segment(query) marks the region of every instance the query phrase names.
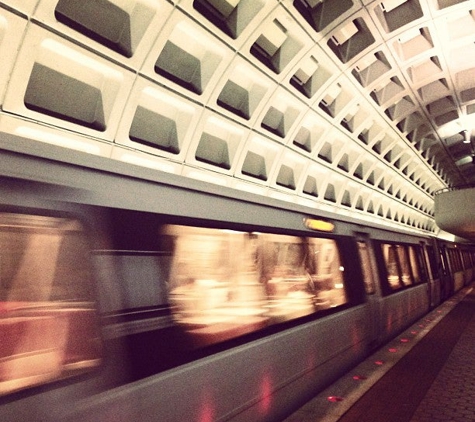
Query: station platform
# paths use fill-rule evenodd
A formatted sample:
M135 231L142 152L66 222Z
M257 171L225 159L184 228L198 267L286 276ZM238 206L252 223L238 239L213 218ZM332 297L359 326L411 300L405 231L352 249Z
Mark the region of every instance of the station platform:
M348 373L311 400L289 417L284 422L462 422L475 421L475 284L460 291L443 304L433 310Z

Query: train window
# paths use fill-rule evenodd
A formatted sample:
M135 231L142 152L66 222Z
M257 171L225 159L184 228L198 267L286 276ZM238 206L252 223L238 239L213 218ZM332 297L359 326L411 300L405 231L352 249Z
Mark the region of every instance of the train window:
M470 251L466 250L462 252L463 253L464 269L470 269L473 265L472 261L472 257L470 253Z
M415 284L421 283L425 280L424 269L421 261L420 248L416 246L410 245L412 246L408 246L409 259L412 272L413 280Z
M419 245L421 246L416 247L417 259L422 276L421 277L421 282L425 282L429 281L430 276L430 272L428 258L426 254L425 249L423 245Z
M432 245L428 245L426 248L429 265L431 274L432 274L432 279L437 279L439 276L438 271L438 267L436 253L434 248Z
M372 268L370 258L370 252L368 247L365 241L358 241L357 244L363 273L365 288L367 294L373 294L375 291L374 281Z
M439 256L440 270L441 274L439 275L445 275L449 274L449 251L445 246L441 246L439 249Z
M388 283L391 290L397 290L404 287L422 283L427 281L427 274L424 262L423 252L421 247L416 245L388 244L381 244L381 250L383 254ZM428 248L428 253L430 257L433 250ZM435 264L431 260L431 265Z
M452 249L451 250L451 254L452 266L454 270L456 272L460 270L460 268L458 260L458 255L456 250Z
M449 266L451 271L455 272L456 270L455 266L454 255L452 249L448 248L447 249L447 254Z
M455 259L454 257L454 253L452 249L451 248L447 248L447 254L450 268L452 272L457 272Z
M341 262L337 245L335 240L328 239L308 238L308 248L303 249L308 256L305 267L306 274L310 274L310 293L314 295L314 300L318 309L322 309L339 306L347 302L347 298L344 289L343 274L344 268Z
M254 233L171 225L164 228L163 234L171 240L173 255L169 277L170 300L174 319L189 334L195 346L203 346L232 338L258 330L272 324L286 321L345 304L347 299L344 287L343 269L340 259L337 244L333 239L310 238L262 233Z
M387 278L389 285L392 290L396 290L401 287L399 275L399 266L397 256L397 245L387 244L381 245L383 253L386 268L387 272Z
M450 268L452 272L458 272L462 270L462 265L461 261L460 252L458 249L452 248L447 248L447 254L449 258Z
M0 395L81 373L100 364L101 344L94 303L91 272L89 265L89 249L80 223L73 219L9 213L0 213Z
M406 246L403 245L391 244L386 243L381 245L383 253L385 265L386 265L387 279L391 290L397 290L405 286L412 285L413 281L410 262L408 252Z
M456 266L458 271L460 271L463 269L462 265L461 256L461 252L459 249L455 249L454 251Z
M462 251L462 260L463 268L464 270L469 268L470 267L469 262L467 251Z
M411 269L406 247L401 245L397 245L397 251L400 268L400 276L402 283L406 286L412 284L412 280Z
M462 258L460 249L456 249L454 250L455 256L456 264L458 271L462 271L463 269Z

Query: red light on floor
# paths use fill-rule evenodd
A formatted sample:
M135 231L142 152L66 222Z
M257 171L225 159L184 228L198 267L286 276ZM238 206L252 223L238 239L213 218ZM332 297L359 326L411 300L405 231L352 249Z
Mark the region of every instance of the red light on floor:
M418 331L414 330L410 332L412 333L411 334L415 335L416 333L417 335Z
M215 412L215 407L211 397L206 397L208 398L204 398L204 400L201 406L200 413L198 417L198 421L201 422L210 422L214 421L216 417Z
M343 397L337 396L330 396L326 399L328 399L328 401L333 402L339 402L343 401Z
M397 348L389 348L388 351L392 353L393 353L397 352Z
M355 380L366 380L367 378L367 377L359 375L354 375L352 378Z
M374 362L376 365L380 365L379 366L384 364L384 361L380 360L378 360Z
M401 338L400 341L400 342L405 343L409 342L409 339L405 338Z
M261 385L261 390L262 400L260 404L260 409L263 414L267 414L271 406L272 394L272 382L271 378L269 374L266 374L262 380Z

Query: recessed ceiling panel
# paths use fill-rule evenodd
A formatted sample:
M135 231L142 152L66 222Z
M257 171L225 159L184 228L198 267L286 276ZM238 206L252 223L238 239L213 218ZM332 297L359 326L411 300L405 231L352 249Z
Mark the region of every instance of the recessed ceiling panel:
M433 191L475 180L475 167L460 163L472 152L459 133L475 130L475 18L473 1L445 0L88 0L6 0L0 7L0 51L3 60L0 72L0 94L2 98L1 126L15 134L19 127L34 140L45 139L45 127L51 140L67 139L71 146L87 152L203 180L283 200L295 199L315 209L342 210L392 225L401 225L424 231L429 225ZM35 125L43 130L30 132Z

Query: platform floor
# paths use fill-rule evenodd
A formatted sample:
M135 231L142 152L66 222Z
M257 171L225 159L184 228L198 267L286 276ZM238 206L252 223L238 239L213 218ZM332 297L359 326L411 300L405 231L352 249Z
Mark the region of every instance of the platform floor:
M418 321L397 337L286 419L285 422L475 422L475 286L473 285L462 290L449 300Z

